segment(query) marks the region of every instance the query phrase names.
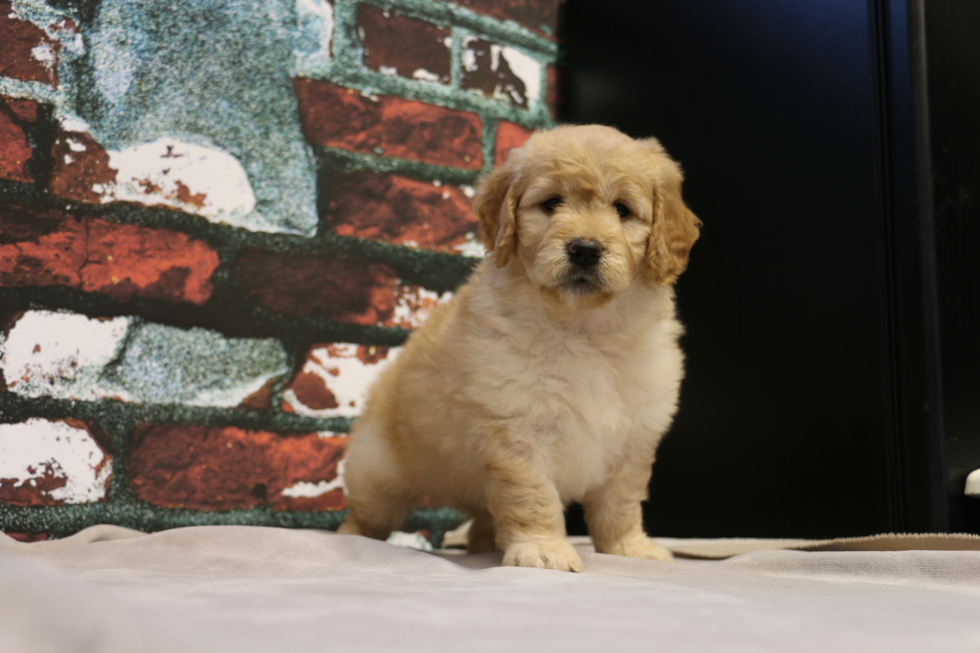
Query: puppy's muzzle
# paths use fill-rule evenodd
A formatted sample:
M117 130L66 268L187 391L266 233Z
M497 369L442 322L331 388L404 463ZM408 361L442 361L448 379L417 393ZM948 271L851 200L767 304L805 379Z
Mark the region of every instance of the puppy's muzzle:
M599 263L603 254L603 249L601 244L594 240L586 240L576 239L567 244L567 255L569 260L576 265L584 269L591 268Z

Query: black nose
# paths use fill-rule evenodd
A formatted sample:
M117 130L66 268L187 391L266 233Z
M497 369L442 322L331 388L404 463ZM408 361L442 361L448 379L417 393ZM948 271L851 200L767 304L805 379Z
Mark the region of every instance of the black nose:
M586 268L596 265L599 262L602 255L602 247L597 241L591 240L581 240L577 239L570 242L567 248L569 258L572 262L581 267Z

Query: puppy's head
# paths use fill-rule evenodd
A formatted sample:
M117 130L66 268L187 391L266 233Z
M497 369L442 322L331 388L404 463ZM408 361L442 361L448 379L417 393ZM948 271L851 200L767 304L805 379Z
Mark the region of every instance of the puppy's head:
M685 205L681 196L682 171L655 139L634 140L612 128L600 126L563 126L547 132L537 132L479 185L474 207L484 229L486 248L493 253L498 268L514 261L523 267L532 283L561 302L578 307L598 306L625 292L636 279L644 275L662 285L672 284L687 266L689 252L699 234L700 221Z

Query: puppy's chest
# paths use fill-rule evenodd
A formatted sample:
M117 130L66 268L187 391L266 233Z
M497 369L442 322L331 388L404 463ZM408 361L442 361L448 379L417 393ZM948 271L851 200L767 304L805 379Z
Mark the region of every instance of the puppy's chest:
M516 414L514 424L519 438L526 438L546 465L564 501L575 500L590 488L599 485L620 462L628 449L628 440L636 434L637 397L631 391L628 379L634 376L636 361L630 361L620 353L603 348L600 343L579 339L539 345L534 351L525 353L525 365L520 388L515 388L523 397L523 410Z
M570 337L541 338L536 344L517 353L522 369L510 378L522 396L524 410L520 411L533 426L542 443L551 442L561 449L563 443L573 443L579 447L618 437L631 429L638 402L635 379L643 365L642 361L596 338L586 336Z

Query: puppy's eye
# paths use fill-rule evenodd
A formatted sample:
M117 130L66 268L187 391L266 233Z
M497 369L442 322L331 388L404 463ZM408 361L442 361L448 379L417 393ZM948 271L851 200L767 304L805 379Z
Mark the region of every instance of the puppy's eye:
M556 209L562 202L562 197L553 197L542 204L545 210L550 213L556 210Z
M630 214L630 210L625 204L621 203L616 203L614 206L620 218L627 218Z

